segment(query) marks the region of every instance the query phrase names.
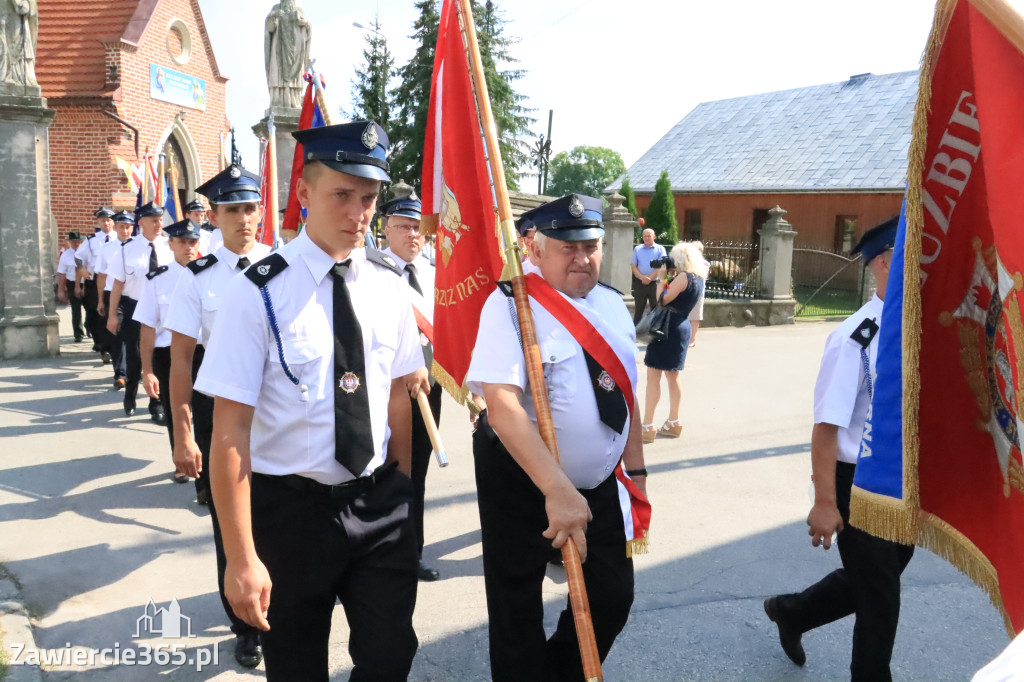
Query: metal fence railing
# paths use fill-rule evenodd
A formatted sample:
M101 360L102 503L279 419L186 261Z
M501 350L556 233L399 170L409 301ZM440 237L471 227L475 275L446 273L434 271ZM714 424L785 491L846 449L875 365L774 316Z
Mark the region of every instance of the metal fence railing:
M762 289L761 284L760 251L758 244L748 242L730 241L710 241L705 243L704 257L710 262L709 275L705 285L705 297L711 299L751 299L759 297Z
M864 293L865 279L861 258L834 250L810 248L795 248L793 255L793 294L797 302L795 316L801 318L815 317L848 316L861 307Z

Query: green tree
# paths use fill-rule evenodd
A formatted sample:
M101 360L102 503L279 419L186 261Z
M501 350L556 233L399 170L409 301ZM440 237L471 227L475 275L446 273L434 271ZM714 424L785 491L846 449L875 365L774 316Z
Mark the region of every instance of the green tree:
M380 17L376 15L366 35L366 46L363 52L364 62L356 71L356 77L352 80L353 118L362 118L374 120L387 130L392 120L393 99L389 94L388 86L394 73L394 60L381 29Z
M614 151L605 147L578 146L567 152L560 152L551 159L549 171L549 182L545 191L551 196L561 196L573 192L601 198L605 188L624 173L626 169L620 155Z
M435 50L437 41L440 16L437 0L418 0L414 5L420 13L413 25L413 33L410 37L418 44L410 61L397 70L398 83L392 92L392 99L396 107L391 127L387 130L391 144L391 176L395 181L403 179L420 191L424 148Z
M529 115L530 110L523 104L527 97L515 91L514 83L524 77L525 71L521 69L511 69L499 70L499 65L513 65L519 62L512 55L511 48L519 41L504 34L505 21L493 0L482 2L473 1L473 11L481 57L505 172L506 184L510 190L518 190L518 177L520 169L530 164L529 151L530 125L536 120Z
M635 202L635 194L629 182L628 175L623 179L619 193L625 200L623 205L635 219L638 214Z
M654 230L658 242L667 246L676 244L678 240L678 227L675 214L674 198L671 189L671 184L667 170L663 170L655 186L654 193L644 215L646 227Z

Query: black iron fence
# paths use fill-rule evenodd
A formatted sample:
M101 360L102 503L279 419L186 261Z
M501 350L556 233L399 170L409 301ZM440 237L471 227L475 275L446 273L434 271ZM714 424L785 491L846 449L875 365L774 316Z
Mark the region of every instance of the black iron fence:
M793 294L797 302L795 316L802 318L815 317L848 316L854 312L862 305L865 283L865 274L860 257L833 250L813 248L795 248L793 255Z
M710 262L709 274L705 287L705 297L711 299L752 299L760 296L761 288L760 248L758 244L738 241L710 241L705 243L704 258Z

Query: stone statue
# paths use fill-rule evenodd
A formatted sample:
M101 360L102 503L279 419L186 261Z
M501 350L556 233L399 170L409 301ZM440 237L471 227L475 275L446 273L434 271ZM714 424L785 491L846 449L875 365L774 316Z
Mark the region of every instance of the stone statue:
M301 108L304 86L302 75L309 61L311 27L295 0L281 0L271 11L265 22L265 62L271 107L297 109Z
M2 32L0 39L0 48L3 52L0 62L0 82L22 86L36 86L35 61L35 48L38 30L38 13L37 0L0 0L0 28Z

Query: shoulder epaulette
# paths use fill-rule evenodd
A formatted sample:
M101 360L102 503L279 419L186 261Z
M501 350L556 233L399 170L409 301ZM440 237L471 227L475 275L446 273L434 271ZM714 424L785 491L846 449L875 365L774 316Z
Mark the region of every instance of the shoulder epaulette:
M852 334L850 338L863 348L867 349L873 339L879 330L879 326L872 318L865 318Z
M132 241L133 239L133 237L129 237L128 239L121 243L121 245L122 247L126 245Z
M402 269L398 266L396 261L390 256L377 249L366 247L366 259L400 276L403 275Z
M190 262L187 266L190 271L194 274L199 274L213 265L217 262L216 256L211 254Z
M274 277L282 272L289 265L286 259L278 253L272 253L249 267L244 271L244 275L259 287L263 287Z
M164 266L160 266L155 270L146 274L147 279L151 280L157 276L165 272L169 269L169 266L165 265Z
M510 281L499 281L496 283L498 288L506 297L513 298L513 290L512 285Z
M603 282L598 281L598 285L614 292L620 296L625 296L622 292L615 288Z

